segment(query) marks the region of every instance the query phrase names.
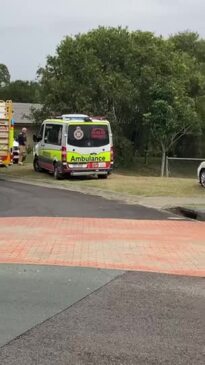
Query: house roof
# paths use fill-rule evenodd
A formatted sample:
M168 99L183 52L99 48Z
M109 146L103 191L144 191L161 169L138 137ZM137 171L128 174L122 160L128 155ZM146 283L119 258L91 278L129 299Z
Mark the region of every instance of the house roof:
M14 101L13 105L13 109L14 113L13 117L14 117L15 124L32 124L32 121L25 117L28 116L29 116L31 112L31 108L33 107L37 109L39 109L43 106L41 104L23 103L15 103Z

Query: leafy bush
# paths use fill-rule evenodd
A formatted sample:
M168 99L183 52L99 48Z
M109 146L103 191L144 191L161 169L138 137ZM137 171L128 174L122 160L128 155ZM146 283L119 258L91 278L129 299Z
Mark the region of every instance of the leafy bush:
M116 135L115 137L114 135L114 155L115 165L118 166L118 165L123 166L130 166L134 161L134 147L130 140L123 136Z

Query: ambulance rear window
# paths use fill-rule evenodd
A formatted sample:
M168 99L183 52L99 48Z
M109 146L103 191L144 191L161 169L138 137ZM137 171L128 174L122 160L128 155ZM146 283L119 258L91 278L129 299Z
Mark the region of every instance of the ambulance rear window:
M90 125L81 124L77 125L69 125L68 132L68 144L73 146L80 147L100 147L109 144L109 137L108 126L106 125L98 125L94 124Z

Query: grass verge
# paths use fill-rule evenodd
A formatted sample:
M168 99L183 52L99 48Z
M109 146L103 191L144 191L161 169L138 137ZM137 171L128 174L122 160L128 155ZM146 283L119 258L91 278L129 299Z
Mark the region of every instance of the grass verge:
M31 181L41 182L52 185L56 185L64 187L79 187L83 190L84 187L91 188L95 188L111 192L115 192L123 194L128 194L136 196L153 197L163 196L174 197L205 197L203 188L198 184L196 179L184 178L166 178L129 175L116 173L112 174L107 180L101 180L94 178L72 178L59 181L54 180L53 176L46 173L38 173L34 172L31 164L29 162L23 166L14 165L7 168L0 168L0 176L5 177L14 178Z

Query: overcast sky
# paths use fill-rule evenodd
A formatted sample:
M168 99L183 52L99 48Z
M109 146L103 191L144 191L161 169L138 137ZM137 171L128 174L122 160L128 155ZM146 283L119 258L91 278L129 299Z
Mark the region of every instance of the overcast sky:
M100 25L111 26L128 26L132 31L137 29L150 31L166 36L180 31L187 30L197 31L201 36L205 37L205 0L5 0L0 0L1 17L0 24L0 63L4 63L8 66L12 79L35 79L36 71L38 67L44 65L47 54L54 54L57 44L62 40L65 35L75 34L80 32L84 32Z

